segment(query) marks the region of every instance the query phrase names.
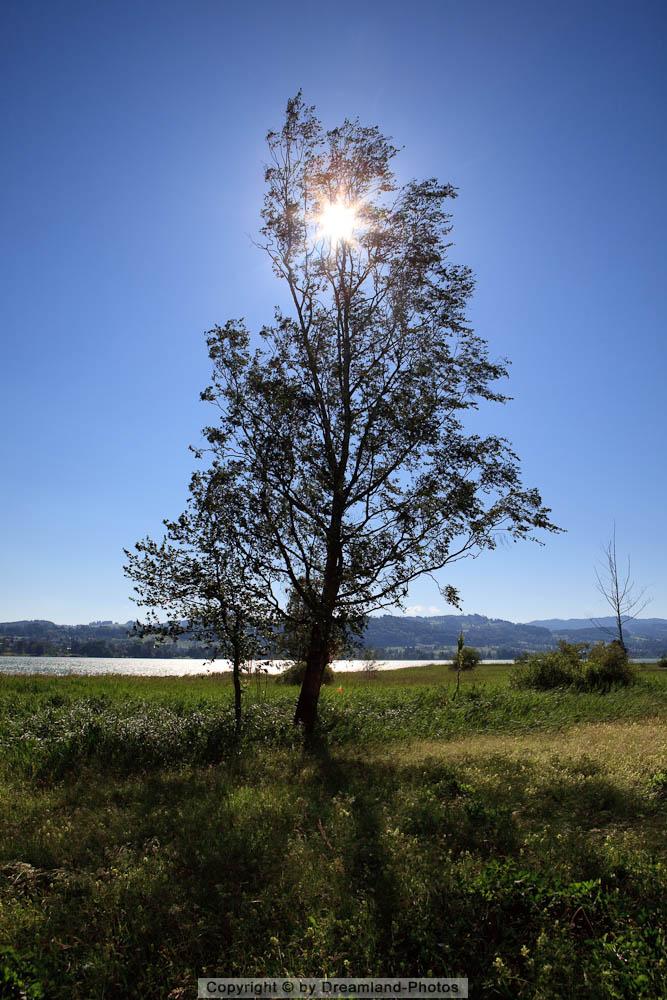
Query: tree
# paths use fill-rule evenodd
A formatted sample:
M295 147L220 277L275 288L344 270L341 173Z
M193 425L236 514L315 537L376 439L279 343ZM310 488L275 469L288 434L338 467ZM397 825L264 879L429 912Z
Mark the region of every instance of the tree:
M614 523L611 540L605 545L603 566L595 569L596 587L611 609L614 617L617 639L626 657L627 651L624 635L623 626L629 621L637 618L650 602L650 598L646 596L646 589L637 592L635 583L631 578L631 564L628 556L625 572L619 569L616 547L616 527ZM605 631L604 627L594 622Z
M247 528L242 499L236 491L234 469L216 464L206 472L195 473L191 480L186 511L175 521L164 520L166 534L160 542L147 538L137 543L134 552L126 550L126 575L134 581L138 605L148 608L147 620L136 627L139 633L175 638L185 633L213 647L215 657L229 658L232 663L236 731L240 731L242 716L242 695L241 672L246 663L264 651L270 630L271 608L262 600L254 579L253 561L247 555L249 547L241 548L236 544Z
M292 586L284 610L281 614L281 628L276 634L274 644L283 656L298 663L305 662L309 644L312 624L310 609L304 601L299 590ZM340 628L334 622L330 644L331 659L342 657L356 645L366 624L366 618L361 618L347 629ZM306 580L301 580L302 589L306 584Z
M451 223L446 208L456 189L433 179L398 185L391 168L397 149L376 127L349 120L326 132L299 94L288 102L283 128L267 135L269 151L261 242L286 290L289 310L276 309L274 322L260 330L261 345L251 350L250 335L242 321L231 321L208 332L213 378L201 397L218 405L221 418L204 432L214 453L225 460L233 456L265 544L264 592L280 610L287 587L294 587L308 612L306 669L294 719L309 731L315 726L321 680L336 634L356 626L369 612L400 603L414 578L437 571L456 560L495 547L500 533L515 539L532 537L534 529L556 530L537 490L522 487L517 458L504 438L465 432L462 419L464 411L507 399L494 385L507 374L506 363L490 361L486 344L467 324L464 311L474 284L469 268L449 261ZM450 603L459 603L454 587L441 588Z
M377 651L370 647L365 647L361 653L363 677L368 681L377 679L379 671L379 661Z
M463 629L461 629L457 642L457 651L453 662L450 668L456 672L456 686L454 698L457 698L459 693L461 673L474 670L480 662L480 656L479 652L476 648L465 645Z

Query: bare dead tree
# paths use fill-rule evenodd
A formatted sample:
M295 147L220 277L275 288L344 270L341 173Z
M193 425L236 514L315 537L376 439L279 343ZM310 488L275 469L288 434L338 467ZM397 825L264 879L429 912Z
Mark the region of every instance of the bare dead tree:
M650 602L651 598L646 595L646 588L637 591L635 582L631 577L631 564L628 556L625 572L619 569L616 545L616 528L614 524L611 538L604 549L604 560L602 565L595 569L596 585L598 590L612 610L615 621L615 631L618 641L625 652L627 652L624 636L623 627L627 622L637 618ZM605 631L610 631L593 619L595 625Z

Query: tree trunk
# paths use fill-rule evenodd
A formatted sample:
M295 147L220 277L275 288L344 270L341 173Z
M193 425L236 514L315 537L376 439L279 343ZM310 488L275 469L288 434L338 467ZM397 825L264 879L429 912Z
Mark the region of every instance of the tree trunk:
M302 725L307 736L313 732L317 721L319 696L324 672L330 656L334 614L340 581L340 570L342 554L340 536L344 505L340 487L342 473L339 468L338 476L339 484L336 489L332 508L331 521L327 535L327 555L323 582L321 603L313 620L306 657L306 668L296 708L294 720L296 725Z
M311 636L308 651L306 655L306 666L294 718L295 725L302 725L306 734L312 734L317 721L319 696L324 673L328 660L328 645L323 637L319 628L315 628Z
M241 658L235 654L233 662L234 709L235 713L235 729L237 736L240 732L242 719L242 706L241 699L242 691L240 677Z
M625 644L623 630L623 625L621 613L617 611L617 627L619 642L625 654L627 655L627 648Z

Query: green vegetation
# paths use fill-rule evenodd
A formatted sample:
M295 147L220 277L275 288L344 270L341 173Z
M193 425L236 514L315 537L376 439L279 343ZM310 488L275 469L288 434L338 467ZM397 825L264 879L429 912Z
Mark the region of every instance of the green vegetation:
M543 691L562 688L570 688L577 691L599 691L606 692L616 687L626 687L635 681L635 669L628 660L625 650L617 640L607 643L598 643L591 648L585 643L571 644L561 640L558 650L526 657L512 676L513 687Z
M554 648L559 637L572 642L580 641L597 642L601 636L600 627L582 628L580 621L569 632L565 622L556 623L548 628L487 618L480 615L452 615L421 617L390 615L373 615L367 621L362 643L373 648L380 659L422 659L426 665L430 660L450 658L455 652L460 628L464 629L466 642L480 650L483 659L511 660L526 652L537 652ZM207 659L214 653L210 646L195 641L190 637L162 643L148 637L129 636L133 623L115 624L111 622L85 625L67 626L44 621L0 623L0 655L18 655L182 658ZM649 619L631 622L625 626L626 642L630 655L641 659L656 658L667 649L667 619ZM608 628L612 619L602 619L600 624ZM667 656L663 656L663 666L667 667Z
M337 648L362 634L369 616L404 600L413 581L464 557L496 548L498 533L517 542L558 530L538 490L523 484L518 457L504 437L471 431L464 416L482 404L508 402L501 385L508 374L507 362L490 358L487 342L470 327L465 312L475 283L470 268L450 260L454 186L432 178L400 182L392 167L400 148L376 126L348 118L326 130L300 91L288 101L280 128L267 132L267 159L260 243L282 285L283 303L255 333L238 317L212 327L206 336L212 375L200 398L212 406L212 423L202 429L203 443L192 451L209 466L191 480L187 513L168 523L168 546L149 541L126 568L146 605L171 612L184 590L223 608L231 595L246 594L273 612L251 630L271 641L277 625L292 625L303 640L295 656L306 664L294 720L310 736L316 732L323 675ZM208 572L214 535L238 563L231 592L221 571ZM448 605L461 606L457 590L449 582L438 587ZM191 523L208 525L202 532L188 530ZM293 594L285 607L285 589Z
M462 673L474 670L478 665L481 658L478 650L473 647L465 645L464 634L462 629L458 637L457 650L454 659L450 667L456 674L456 686L454 696L457 699L460 689L460 684Z
M479 664L481 659L479 651L473 647L469 646L463 646L457 652L455 660L450 666L450 670L464 672L475 669Z
M301 686L306 670L306 663L302 660L297 660L289 666L284 669L276 678L276 683L286 685ZM334 679L334 671L328 664L323 671L322 684L331 684Z
M476 997L659 997L667 993L667 971L663 914L667 883L664 823L667 806L667 676L656 668L639 668L636 684L606 692L563 689L544 692L511 688L508 668L482 665L462 677L459 698L453 699L455 680L445 665L380 673L373 685L361 674L340 674L322 695L321 737L304 750L292 725L293 691L274 682L247 682L245 730L235 738L231 678L0 677L0 996L78 1000L112 997L194 997L197 974L467 974Z

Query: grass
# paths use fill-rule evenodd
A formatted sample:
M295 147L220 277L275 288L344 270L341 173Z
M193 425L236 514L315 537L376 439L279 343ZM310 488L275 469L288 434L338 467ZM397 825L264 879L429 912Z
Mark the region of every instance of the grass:
M643 997L667 996L667 956L663 930L667 879L664 823L667 810L667 677L644 667L639 684L604 695L511 690L506 667L493 664L464 677L462 695L454 700L452 673L434 666L388 672L371 681L360 675L343 675L323 694L323 736L306 751L289 724L296 692L271 683L246 689L248 724L242 740L234 740L229 678L0 677L0 997L88 1000L152 995L177 999L194 997L197 975L467 975L475 997Z

